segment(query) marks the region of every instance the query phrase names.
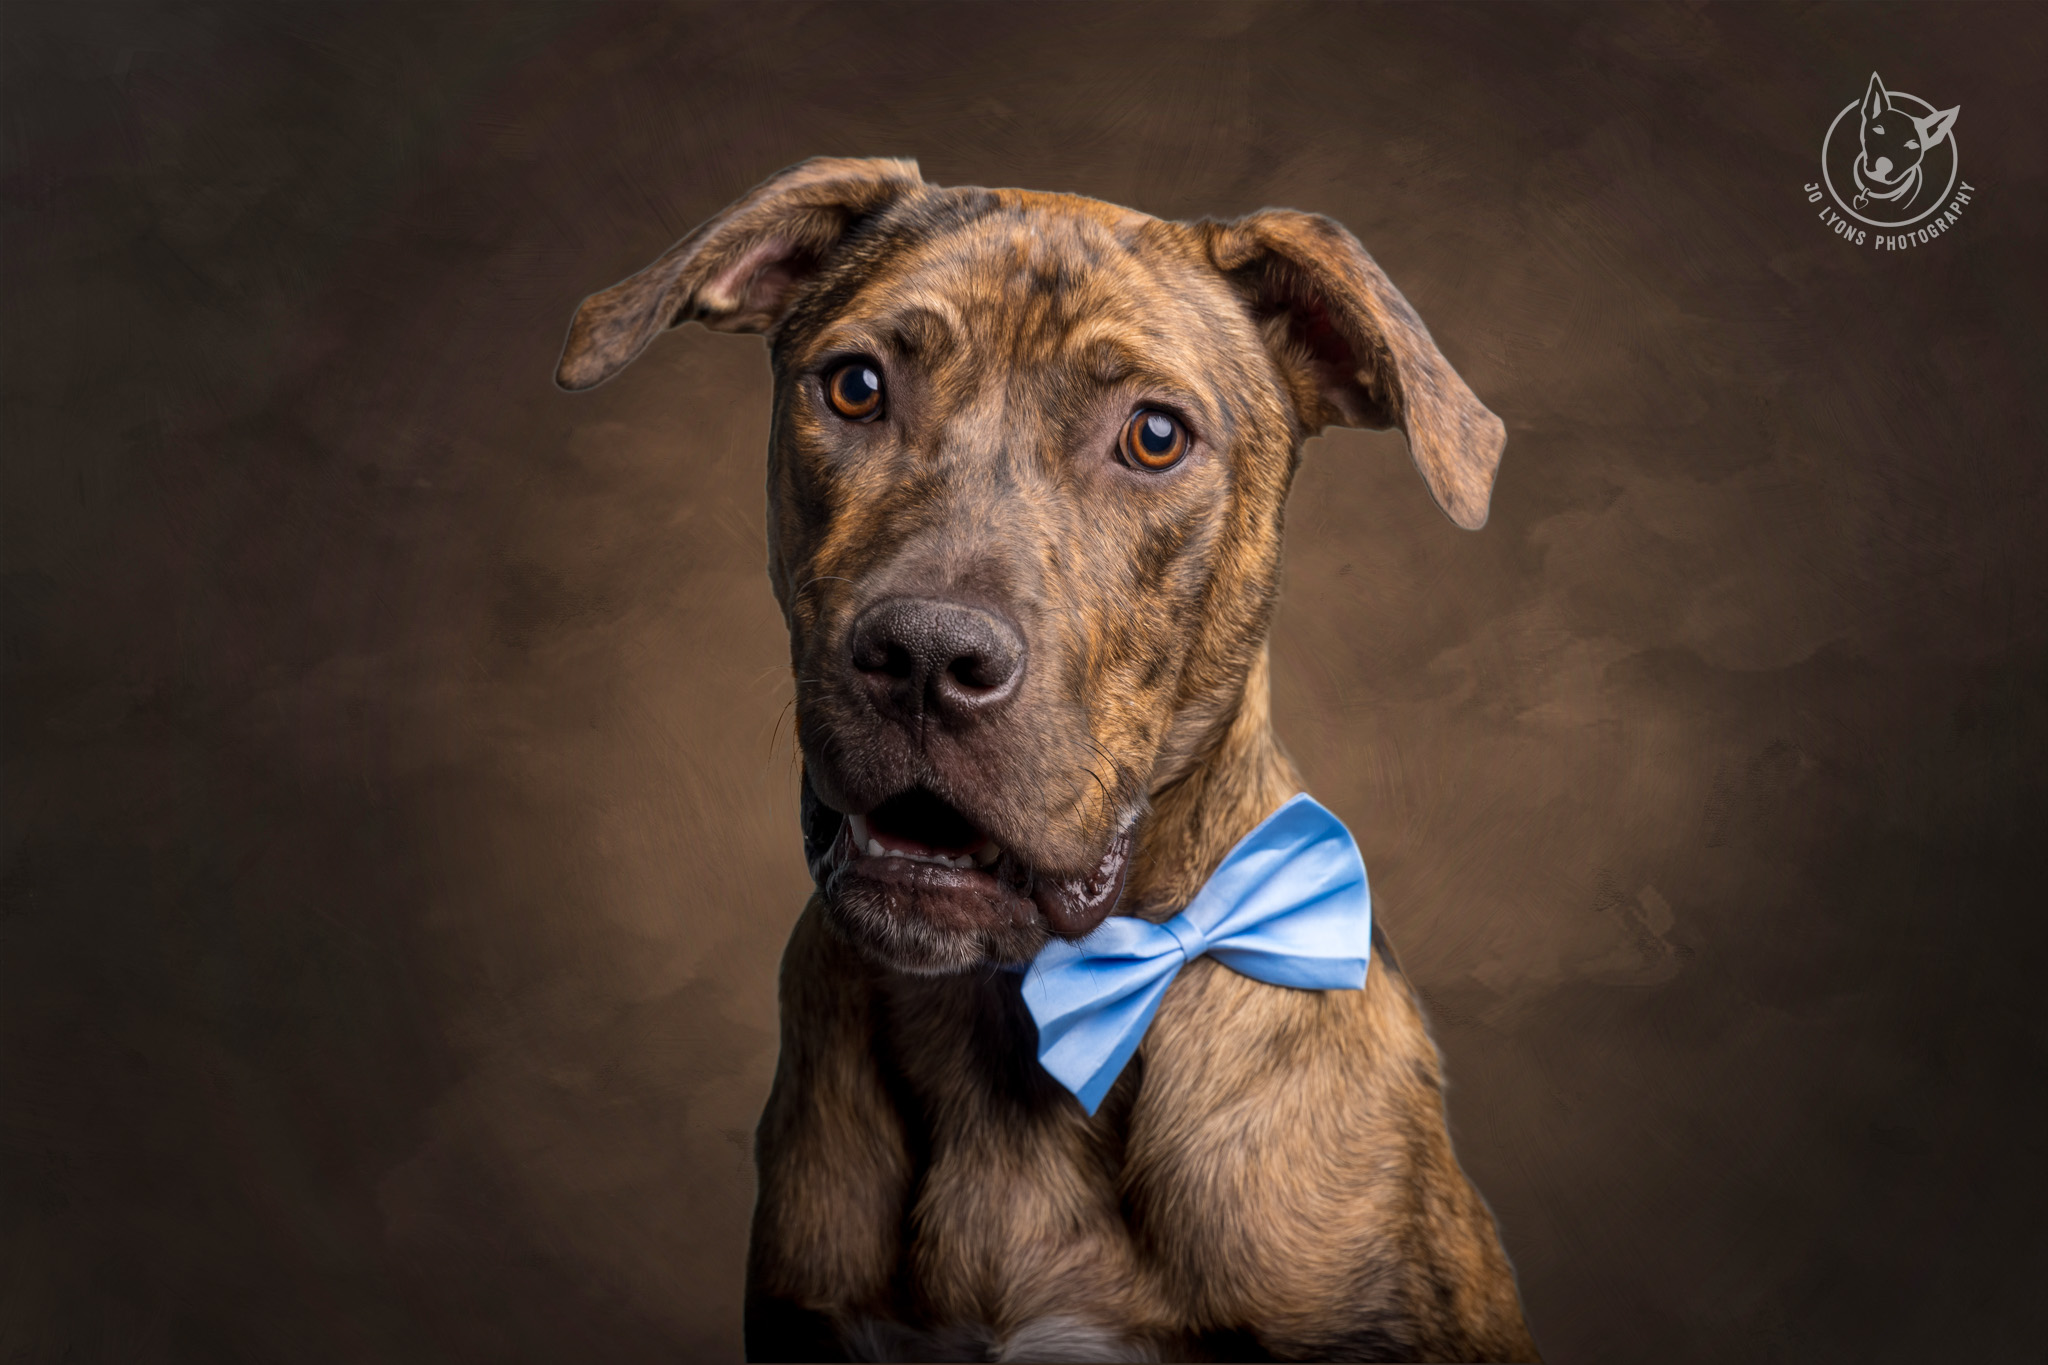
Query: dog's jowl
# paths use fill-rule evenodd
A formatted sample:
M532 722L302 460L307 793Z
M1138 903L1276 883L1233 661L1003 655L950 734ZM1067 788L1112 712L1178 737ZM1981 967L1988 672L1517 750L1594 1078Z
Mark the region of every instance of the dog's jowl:
M780 1063L760 1130L745 1332L752 1359L1534 1359L1514 1281L1489 1212L1451 1153L1435 1052L1411 990L1376 936L1350 836L1310 800L1270 728L1265 641L1278 583L1283 506L1303 439L1330 424L1402 428L1430 494L1460 527L1483 524L1504 429L1451 368L1409 306L1348 231L1314 214L1272 209L1230 222L1177 223L1070 195L929 186L908 160L813 160L774 177L577 313L557 378L570 389L602 383L674 324L767 334L776 381L768 476L770 577L789 629L803 767L802 840L818 890L796 925L782 966ZM1082 1011L1109 1058L1093 1090L1054 1068L1053 958L1079 983L1134 970L1148 983ZM1272 921L1249 930L1231 887L1256 885Z

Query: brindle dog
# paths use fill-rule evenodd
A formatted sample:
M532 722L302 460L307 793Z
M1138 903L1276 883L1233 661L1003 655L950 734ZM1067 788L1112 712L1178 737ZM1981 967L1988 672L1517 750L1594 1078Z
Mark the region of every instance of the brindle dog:
M770 179L632 278L585 301L572 325L557 380L573 390L604 382L665 329L687 321L769 337L776 386L768 481L770 577L791 634L807 857L819 889L797 923L782 966L782 1054L759 1136L745 1332L751 1359L1535 1359L1512 1274L1488 1210L1453 1158L1438 1060L1414 994L1378 934L1364 990L1316 992L1268 986L1198 958L1177 976L1138 1053L1093 1118L1039 1066L1016 971L1052 936L1081 937L1111 912L1163 920L1185 906L1232 845L1303 785L1270 729L1265 643L1279 575L1283 505L1303 440L1328 424L1402 428L1434 498L1459 526L1482 525L1504 436L1355 237L1322 216L1272 209L1230 222L1175 223L1072 195L928 186L909 160L815 159Z

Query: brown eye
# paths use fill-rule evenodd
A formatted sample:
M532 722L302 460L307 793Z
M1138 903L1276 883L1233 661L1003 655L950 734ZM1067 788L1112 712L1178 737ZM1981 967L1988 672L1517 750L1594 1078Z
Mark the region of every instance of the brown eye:
M1119 452L1124 461L1133 467L1156 471L1166 469L1176 464L1185 456L1189 443L1188 435L1180 422L1168 414L1154 408L1133 414L1119 436Z
M827 398L834 411L847 420L860 421L872 418L880 412L882 398L882 382L878 370L868 361L855 361L840 367L831 374L826 385Z

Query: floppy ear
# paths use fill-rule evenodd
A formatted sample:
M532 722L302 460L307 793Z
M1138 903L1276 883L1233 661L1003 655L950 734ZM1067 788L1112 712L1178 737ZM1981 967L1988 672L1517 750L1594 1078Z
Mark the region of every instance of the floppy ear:
M606 381L636 357L660 331L693 319L716 331L765 332L781 320L799 282L815 271L856 222L924 188L916 162L905 159L814 158L779 173L699 227L638 274L584 300L572 324L557 370L556 383L570 390L586 389Z
M1935 113L1925 118L1913 118L1922 152L1931 149L1939 144L1948 134L1959 113L1960 105Z
M1865 122L1878 117L1890 109L1888 95L1881 83L1877 74L1873 72L1861 105L1861 117Z
M1501 420L1483 406L1437 348L1420 319L1351 232L1324 216L1288 210L1266 210L1232 222L1206 224L1211 259L1248 298L1283 373L1289 377L1304 424L1313 432L1331 424L1378 429L1398 425L1404 430L1416 464L1441 509L1459 526L1475 530L1484 524L1506 433Z

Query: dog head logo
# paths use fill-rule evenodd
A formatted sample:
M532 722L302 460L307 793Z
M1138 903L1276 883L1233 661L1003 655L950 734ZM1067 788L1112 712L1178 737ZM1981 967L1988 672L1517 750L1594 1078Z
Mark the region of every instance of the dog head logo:
M1910 226L1932 213L1946 201L1956 181L1958 165L1954 128L1960 105L1938 110L1920 97L1886 89L1875 72L1861 100L1847 105L1832 122L1823 146L1823 168L1827 186L1841 210L1861 222L1884 229Z

